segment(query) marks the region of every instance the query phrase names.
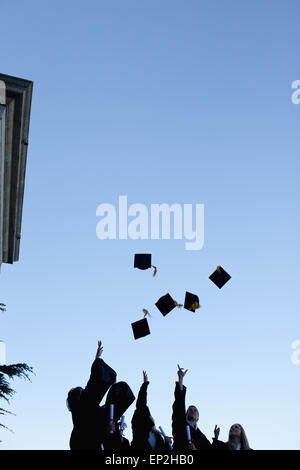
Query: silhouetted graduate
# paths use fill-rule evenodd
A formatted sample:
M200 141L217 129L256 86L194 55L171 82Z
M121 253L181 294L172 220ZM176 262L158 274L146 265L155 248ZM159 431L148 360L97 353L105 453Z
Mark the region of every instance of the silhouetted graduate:
M136 409L133 415L131 423L132 423L132 431L133 439L131 445L133 450L154 451L160 453L170 451L170 448L167 442L171 442L171 438L164 439L159 431L156 429L154 420L147 405L147 390L149 383L148 377L145 371L143 371L143 384L141 385L136 404Z
M118 422L127 409L128 409L135 399L135 397L131 389L127 383L122 381L123 382L118 382L112 385L108 392L103 410L106 415L106 427L103 427L104 435L103 446L104 444L104 450L109 449L116 450L127 447L124 439L120 439L120 431ZM110 421L109 411L111 403L113 404L114 412L113 418L113 422ZM110 433L111 429L115 431L115 439L107 439L112 437ZM115 442L115 448L113 448L112 442Z
M106 439L103 445L105 451L129 451L131 447L130 444L129 440L124 437L123 433L120 429L120 421L116 422L118 423L111 423L109 426L109 434Z
M115 415L114 419L117 421L135 398L129 386L124 382L115 383L116 379L116 372L100 358L103 351L102 343L99 341L95 359L92 365L90 378L85 388L79 387L74 388L69 391L67 399L67 405L72 414L73 428L70 439L70 450L101 450L101 445L107 438L109 431L108 427L110 422L109 409L109 404L114 403L115 409ZM110 387L107 397L105 405L100 407L99 405L105 394Z
M244 428L240 424L236 423L231 426L229 432L228 440L229 441L225 442L218 440L220 429L219 427L215 426L214 431L214 435L212 447L215 450L253 450L249 446L248 440Z
M175 391L175 400L173 405L172 422L172 429L174 441L173 447L174 451L205 450L211 450L212 446L210 442L197 426L199 415L198 409L194 406L189 406L186 412L185 401L186 388L183 384L183 378L187 371L187 369L184 373L183 369L178 366L178 376L179 380L176 384ZM189 428L192 442L188 443L187 432L187 425Z

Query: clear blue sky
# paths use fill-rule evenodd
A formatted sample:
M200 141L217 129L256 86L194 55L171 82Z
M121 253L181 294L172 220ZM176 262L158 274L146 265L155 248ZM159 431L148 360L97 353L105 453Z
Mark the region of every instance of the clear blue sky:
M1 338L7 342L7 363L26 362L34 368L36 374L31 383L16 379L13 384L17 392L9 409L18 415L1 419L15 434L0 430L3 449L67 449L72 423L64 402L69 388L86 383L99 338L104 342L104 359L118 372L118 380L126 380L137 396L144 368L150 377L149 404L155 422L171 434L171 410L178 363L189 370L186 376L187 402L200 408L200 429L211 439L215 423L221 427L220 438L226 441L230 424L241 422L254 449L300 449L299 424L300 365L291 364L291 342L300 338L299 299L299 195L300 105L291 104L291 82L300 78L299 55L299 1L285 1L129 1L41 2L1 1L1 73L34 80L34 87L23 214L20 262L1 267L1 302L7 303L7 312L1 315ZM205 244L201 251L185 251L183 240L99 240L96 236L96 207L104 201L116 205L119 195L127 195L129 203L205 204ZM164 319L153 304L166 292L182 302L186 290L198 294L203 308L194 314L178 309ZM151 335L134 342L130 323L141 318L143 307L151 311ZM159 273L153 278L151 272L133 269L134 252L151 252ZM207 278L220 263L233 277L221 291ZM130 423L134 405L126 413L127 437L131 438Z

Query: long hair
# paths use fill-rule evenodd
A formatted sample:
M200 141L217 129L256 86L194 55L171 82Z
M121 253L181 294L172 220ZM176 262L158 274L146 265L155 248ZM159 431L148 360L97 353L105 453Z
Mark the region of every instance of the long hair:
M240 427L241 431L240 442L241 446L241 450L248 450L250 449L248 441L244 428L238 423L237 423ZM230 450L236 450L237 445L236 444L236 443L232 441L229 433L229 437L227 443L227 444Z

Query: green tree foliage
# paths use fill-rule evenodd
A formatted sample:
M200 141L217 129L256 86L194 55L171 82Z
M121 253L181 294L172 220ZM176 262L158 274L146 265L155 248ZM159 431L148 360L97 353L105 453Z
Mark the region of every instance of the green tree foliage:
M15 377L19 377L24 378L30 380L29 374L33 372L33 368L24 363L17 363L19 364L5 365L0 366L0 399L2 399L9 403L9 400L15 392L15 390L11 388L10 384L8 379L12 379ZM0 407L0 415L9 414L14 414ZM0 427L8 429L8 428L0 422Z
M8 403L10 398L16 393L14 389L10 386L8 379L13 379L16 377L27 379L31 382L29 374L34 373L32 368L25 363L16 363L18 364L4 365L0 365L0 400L2 399ZM15 414L11 412L0 407L0 415L11 414ZM0 303L0 311L6 311L6 306L4 303ZM4 424L0 423L0 427L8 429Z

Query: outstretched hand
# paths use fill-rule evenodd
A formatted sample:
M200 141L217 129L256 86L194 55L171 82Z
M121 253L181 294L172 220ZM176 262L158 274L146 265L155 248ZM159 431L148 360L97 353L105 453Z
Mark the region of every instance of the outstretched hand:
M98 346L96 354L96 359L99 358L100 358L100 355L101 357L103 351L102 342L100 341L98 341Z
M184 371L183 367L182 369L177 363L178 368L177 375L178 373L179 385L180 390L183 390L183 378L187 372L188 370L188 369Z
M214 431L214 435L215 439L218 439L220 431L220 428L215 425Z
M179 380L183 380L183 378L187 372L188 370L188 369L184 371L183 367L182 369L177 363L178 368L178 372L177 370Z
M148 377L146 371L143 371L143 380L144 384L145 382L149 382Z

